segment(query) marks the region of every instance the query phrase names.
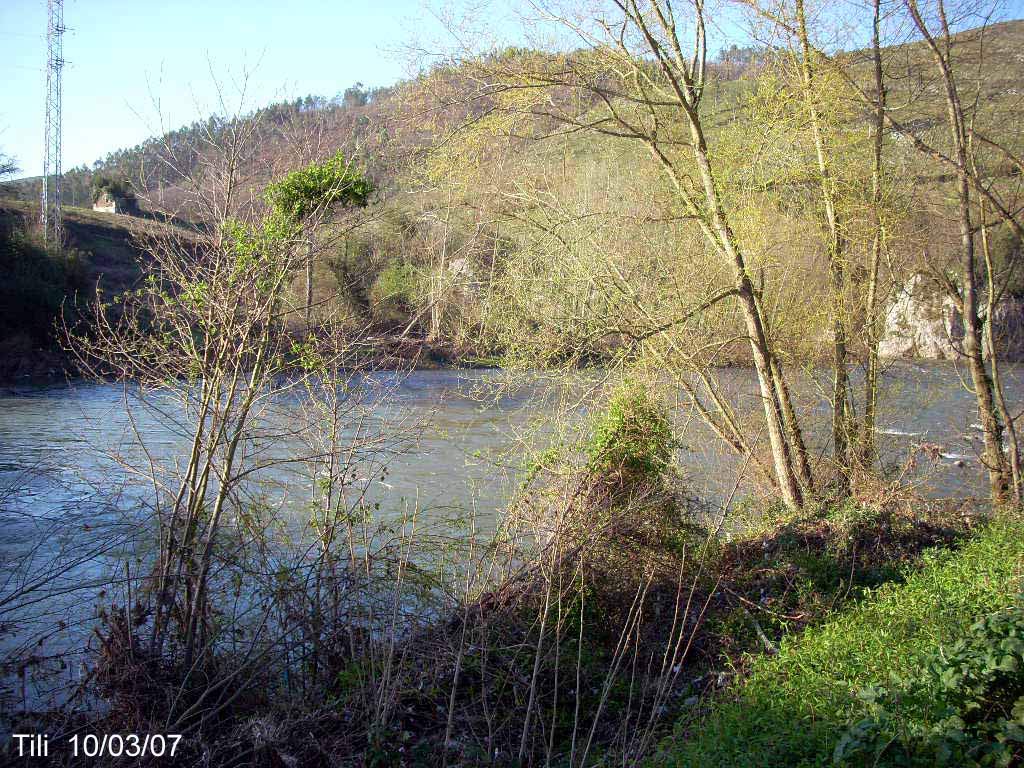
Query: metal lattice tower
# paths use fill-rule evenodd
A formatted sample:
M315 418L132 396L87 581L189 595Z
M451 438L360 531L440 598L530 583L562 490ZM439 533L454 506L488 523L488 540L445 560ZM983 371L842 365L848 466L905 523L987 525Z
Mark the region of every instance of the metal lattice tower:
M63 0L48 0L48 17L47 38L48 56L45 113L45 143L41 203L41 223L44 240L50 240L59 245L61 241L62 227L61 193L60 184L61 177L62 127L61 101L63 58L63 34L65 30L63 19Z

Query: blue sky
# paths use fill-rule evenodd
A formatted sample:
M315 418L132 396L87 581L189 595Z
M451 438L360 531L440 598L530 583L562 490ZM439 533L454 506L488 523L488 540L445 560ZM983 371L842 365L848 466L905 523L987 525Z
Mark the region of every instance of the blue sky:
M409 57L398 49L419 35L438 41L444 29L424 0L65 0L65 24L69 30L64 37L63 168L95 161L112 150L136 144L161 130L160 113L167 129L207 116L218 108L210 70L231 87L245 68L253 70L246 106L251 109L277 100L309 94L332 96L359 81L368 86L388 85L405 76ZM39 175L42 163L46 48L46 0L0 0L0 152L14 156L24 175Z

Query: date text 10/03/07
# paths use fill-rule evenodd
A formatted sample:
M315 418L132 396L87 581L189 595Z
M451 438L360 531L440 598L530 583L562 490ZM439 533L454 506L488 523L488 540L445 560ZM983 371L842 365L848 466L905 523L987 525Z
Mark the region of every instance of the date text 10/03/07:
M65 741L73 757L174 757L182 734L75 734ZM50 757L50 747L49 736L42 734L12 734L16 755L20 757Z

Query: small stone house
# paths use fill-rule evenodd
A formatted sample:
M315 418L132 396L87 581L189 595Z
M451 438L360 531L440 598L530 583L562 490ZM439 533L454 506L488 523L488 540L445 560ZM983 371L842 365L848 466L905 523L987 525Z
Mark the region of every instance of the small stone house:
M93 210L107 213L129 215L135 215L138 210L137 202L134 197L115 195L105 191L96 199L93 205Z

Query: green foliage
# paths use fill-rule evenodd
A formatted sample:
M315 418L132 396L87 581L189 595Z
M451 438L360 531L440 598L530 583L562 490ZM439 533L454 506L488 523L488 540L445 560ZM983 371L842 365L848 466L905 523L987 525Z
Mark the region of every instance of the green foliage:
M529 486L542 472L555 470L564 459L564 447L560 445L552 445L529 459L524 466L524 474L523 487Z
M679 722L679 739L666 744L658 765L717 767L758 766L832 766L835 749L848 724L869 713L867 703L854 692L890 680L893 674L907 678L936 656L939 648L957 642L981 616L1016 604L1020 590L1020 564L1024 558L1024 523L1006 520L993 522L959 552L934 552L925 557L925 565L917 573L908 573L905 584L889 584L869 593L857 606L836 616L833 621L782 641L777 656L753 659L746 680L713 702L699 722Z
M868 716L847 729L835 748L835 762L840 765L908 767L919 766L1006 766L1021 758L1024 748L1024 609L1020 603L989 615L974 624L963 639L932 654L921 670L889 687L867 686L858 693L868 710Z
M296 364L303 370L310 373L325 370L325 361L316 346L315 339L312 338L302 342L293 342L291 346L291 354Z
M288 217L278 212L273 212L260 222L259 226L250 226L236 220L230 219L224 222L222 229L226 244L234 253L235 261L228 281L232 284L246 274L251 274L254 270L259 271L258 286L262 292L267 293L279 285L284 276L281 272L276 259L278 252L286 243L299 235L300 227Z
M270 184L265 191L265 200L271 208L297 222L302 222L318 210L325 210L339 204L349 207L362 207L366 205L373 190L372 184L339 152L322 163L315 163L287 174L284 178Z
M607 409L595 419L593 437L587 449L590 469L598 474L623 473L635 476L659 477L668 464L676 445L667 411L663 404L653 397L643 385L633 381L626 381L612 394Z
M134 200L135 194L131 184L127 179L101 173L93 176L91 184L92 198L94 203L105 194L112 198L119 199Z

